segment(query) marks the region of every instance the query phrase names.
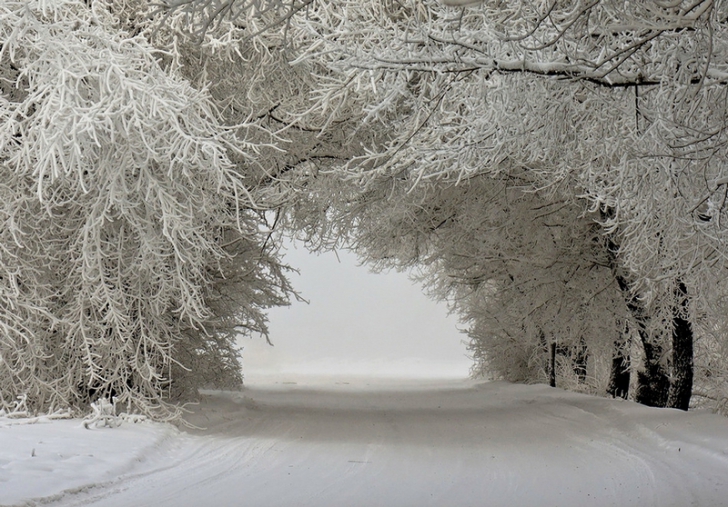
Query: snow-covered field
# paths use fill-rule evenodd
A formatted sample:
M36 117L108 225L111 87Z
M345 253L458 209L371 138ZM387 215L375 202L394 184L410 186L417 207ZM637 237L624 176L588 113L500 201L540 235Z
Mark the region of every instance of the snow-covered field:
M690 413L646 408L632 403L596 398L544 387L458 381L388 385L369 380L287 384L251 387L239 393L206 393L187 421L204 429L183 431L167 424L127 423L118 428L85 429L79 420L34 420L0 419L0 505L165 507L169 506L305 506L328 507L379 506L556 506L683 507L728 506L728 419L705 413Z

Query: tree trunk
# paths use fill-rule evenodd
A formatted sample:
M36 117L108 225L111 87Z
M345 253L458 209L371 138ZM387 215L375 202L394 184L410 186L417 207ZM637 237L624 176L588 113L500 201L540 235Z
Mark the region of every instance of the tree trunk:
M557 346L556 342L551 342L549 346L549 386L556 387L556 350Z
M627 306L631 313L637 327L637 331L643 347L644 357L644 370L637 373L637 385L635 391L635 401L648 406L659 407L666 407L670 383L670 379L661 361L663 351L661 346L652 342L646 328L646 311L641 301L630 294L628 285L622 276L617 276L617 281L625 296L630 295L627 301Z
M635 394L635 401L647 406L658 407L665 407L667 403L668 394L670 387L670 378L664 367L660 362L662 354L662 347L649 341L643 328L639 332L643 347L644 353L644 370L637 373L637 379L638 383Z
M609 383L606 391L614 398L619 397L624 399L628 399L630 380L629 357L625 348L628 342L628 331L625 327L625 337L623 340L614 342L614 353L611 365Z
M693 374L693 333L691 324L688 318L688 310L687 289L683 282L679 280L676 292L679 301L673 311L672 358L672 376L667 403L667 407L688 410L692 392Z
M642 302L632 292L628 282L621 273L617 266L616 256L619 249L618 245L614 242L611 236L607 236L607 253L611 269L620 289L625 297L625 301L634 321L644 350L644 370L637 373L637 387L635 391L635 401L648 406L666 407L670 381L669 376L660 362L662 354L662 347L650 341L647 330L648 315ZM612 210L603 211L603 217L608 217Z
M574 348L573 353L573 369L579 383L585 383L587 378L587 368L589 355L587 346L583 338L579 342Z

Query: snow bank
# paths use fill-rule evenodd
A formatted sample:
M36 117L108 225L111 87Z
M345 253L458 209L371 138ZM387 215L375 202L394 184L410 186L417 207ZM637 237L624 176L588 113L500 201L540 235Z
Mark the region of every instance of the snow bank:
M64 493L80 491L91 485L101 485L160 467L168 455L175 450L175 439L179 439L179 433L173 426L153 423L135 424L123 423L120 427L113 429L86 429L81 420L51 420L42 418L27 419L0 418L0 505L35 505L34 499L45 499L62 498Z

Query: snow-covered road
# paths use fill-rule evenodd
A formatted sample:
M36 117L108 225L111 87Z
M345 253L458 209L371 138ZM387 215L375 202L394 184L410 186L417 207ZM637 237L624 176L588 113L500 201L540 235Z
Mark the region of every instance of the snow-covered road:
M129 467L122 467L124 451L118 451L117 476L89 476L83 488L77 479L72 491L49 498L49 492L15 494L14 504L42 495L38 504L58 506L252 506L306 506L327 507L370 506L557 506L682 507L728 506L728 419L708 414L651 409L631 403L590 397L541 386L523 386L500 383L461 382L425 387L396 387L339 385L323 390L294 385L249 389L241 393L209 393L188 418L190 422L206 429L178 433L163 425L151 427L160 437L145 447L140 443L151 430L146 425L76 432L80 443L86 435L104 435L105 444L133 442L135 432L139 437ZM0 467L0 482L6 469L21 470L10 457ZM41 463L41 453L23 462ZM57 475L61 468L57 462L48 473ZM139 458L140 447L146 449L144 459ZM8 436L0 431L0 443Z

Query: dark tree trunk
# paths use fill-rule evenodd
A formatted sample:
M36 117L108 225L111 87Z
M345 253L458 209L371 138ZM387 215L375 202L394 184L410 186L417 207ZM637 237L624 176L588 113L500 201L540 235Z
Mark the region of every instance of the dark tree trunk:
M647 327L648 316L643 304L632 292L628 282L621 273L617 266L616 255L619 249L618 245L608 235L607 240L607 253L611 268L616 281L625 298L626 303L637 329L644 351L644 370L637 373L637 386L635 392L635 401L648 406L666 407L670 381L669 376L661 363L662 349L659 345L652 343L648 336ZM602 212L604 217L608 216L611 211Z
M582 338L579 343L574 347L573 356L573 369L579 383L585 383L587 378L587 368L589 355L587 346Z
M670 387L670 379L664 367L661 363L662 349L659 345L654 344L649 341L644 330L640 330L639 334L643 345L644 355L644 370L637 373L637 378L638 384L636 388L635 397L635 401L648 406L657 407L665 407L667 403L668 394Z
M549 386L556 387L556 350L557 346L556 342L551 342L549 346Z
M629 357L625 348L628 342L628 331L625 327L625 336L623 340L614 342L614 353L611 365L609 383L606 391L614 398L619 397L624 399L628 399L630 380Z
M688 410L692 393L693 375L693 333L691 324L688 318L688 310L687 289L683 282L679 280L676 292L678 303L673 311L672 358L672 376L667 403L667 407Z
M670 378L665 368L661 362L663 351L661 346L652 342L646 329L645 310L641 302L633 297L627 304L633 316L643 348L644 362L644 370L637 372L637 385L635 391L635 401L641 404L654 407L666 407L667 399L670 383Z

